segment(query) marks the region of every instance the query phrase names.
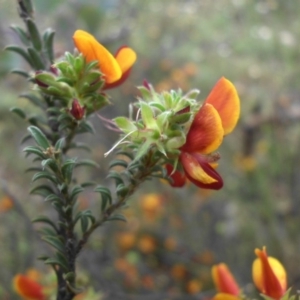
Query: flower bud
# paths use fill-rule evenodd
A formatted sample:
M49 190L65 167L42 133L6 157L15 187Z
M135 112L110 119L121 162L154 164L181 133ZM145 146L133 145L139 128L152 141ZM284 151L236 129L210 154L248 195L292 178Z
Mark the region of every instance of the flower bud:
M72 103L72 108L70 110L71 115L77 120L81 120L84 116L85 112L85 107L80 105L79 101L76 99L74 99Z

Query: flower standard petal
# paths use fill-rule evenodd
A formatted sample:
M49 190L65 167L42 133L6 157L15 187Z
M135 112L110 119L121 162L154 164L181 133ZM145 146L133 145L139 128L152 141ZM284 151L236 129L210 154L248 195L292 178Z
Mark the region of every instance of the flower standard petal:
M28 300L44 300L45 298L44 294L43 293L43 287L35 281L26 276L21 274L17 274L14 278L13 281L13 285L16 292L22 297L23 297Z
M224 132L221 119L216 109L210 104L204 104L200 109L196 115L192 123L186 138L186 142L181 148L182 151L191 153L196 152L203 154L207 154L212 152L216 150L220 145L222 143Z
M224 129L224 135L229 134L235 127L239 117L240 113L240 101L236 90L234 86L230 81L223 77L216 83L216 84L210 93L205 102L213 105L218 112L220 116L222 121L222 125Z
M285 270L281 263L276 259L272 257L268 257L264 246L263 250L255 249L255 253L258 257L253 263L252 270L253 280L256 286L262 293L275 299L280 299L284 294L286 290L287 286L287 282L286 278L287 278Z
M212 275L214 283L216 287L220 293L224 293L232 295L237 296L239 295L240 291L239 287L234 278L232 274L226 264L222 263L219 264L212 267Z
M202 188L209 189L214 189L216 190L222 188L223 184L223 181L221 177L207 161L205 157L200 154L196 153L192 153L182 152L180 155L180 160L184 169L187 178L197 186Z
M111 83L116 81L121 78L122 72L120 67L117 61L111 53L103 46L90 34L82 30L78 30L74 32L73 38L76 48L83 54L86 59L88 63L92 61L97 60L99 64L99 69L104 74L106 83Z

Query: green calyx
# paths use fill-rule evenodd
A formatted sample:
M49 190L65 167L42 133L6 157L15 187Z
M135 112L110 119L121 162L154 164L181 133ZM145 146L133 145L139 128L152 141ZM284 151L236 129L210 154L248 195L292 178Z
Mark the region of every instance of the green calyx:
M179 148L184 145L187 133L194 116L199 107L199 105L195 98L200 91L194 90L183 96L182 90L159 93L155 92L151 85L149 89L143 86L139 88L141 96L135 104L134 102L132 111L136 111L135 115L132 112L130 118L120 117L114 119L115 124L124 134L113 148L125 146L136 150L135 159L139 158L146 154L150 148L155 150L167 159L170 157L178 156L180 152Z
M75 97L79 101L82 106L86 107L86 113L90 114L103 107L109 104L107 96L100 92L104 84L102 74L97 67L97 62L86 63L84 57L81 55L75 56L69 53L66 53L62 60L52 65L50 71L37 71L34 77L37 89L50 96L54 96L59 99L69 107Z

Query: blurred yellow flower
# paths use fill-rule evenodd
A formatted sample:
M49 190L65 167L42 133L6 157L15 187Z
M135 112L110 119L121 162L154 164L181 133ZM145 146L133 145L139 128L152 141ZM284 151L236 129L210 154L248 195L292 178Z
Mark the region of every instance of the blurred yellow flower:
M267 256L266 247L263 247L263 250L255 249L255 254L259 257L254 260L252 268L252 274L255 285L262 293L274 299L279 299L283 296L286 291L287 287L287 277L286 272L284 268L280 262L275 258Z

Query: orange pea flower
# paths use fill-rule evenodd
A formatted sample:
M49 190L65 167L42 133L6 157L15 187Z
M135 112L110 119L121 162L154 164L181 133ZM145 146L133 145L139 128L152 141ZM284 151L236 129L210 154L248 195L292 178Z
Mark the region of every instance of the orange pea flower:
M107 89L115 87L122 83L126 80L130 73L132 66L136 60L136 53L130 48L126 46L120 47L114 56L103 46L96 40L94 36L82 30L76 30L73 36L73 38L76 48L84 55L87 62L98 61L98 65L101 72L103 73L105 84L103 89Z
M255 249L255 254L259 257L254 260L252 268L253 281L257 288L264 294L274 299L279 299L283 296L286 291L287 287L287 277L286 272L284 268L280 262L276 259L272 257L268 257L265 246L263 249Z
M233 296L238 296L240 293L240 289L233 276L226 264L222 263L219 264L212 267L212 277L215 285L220 295L221 294L227 294Z
M15 290L19 296L20 296L25 300L46 300L45 296L43 292L43 288L39 283L27 276L21 274L17 274L14 278L13 281L13 285Z
M215 169L217 165L216 161L220 158L218 154L211 154L221 145L224 136L230 133L236 126L240 113L240 101L236 90L233 84L228 80L222 77L216 84L203 104L195 116L187 135L185 144L180 148L181 152L179 159L184 171L184 174L177 170L173 171L173 166L166 166L168 173L173 180L173 186L180 187L184 185L186 177L198 187L209 189L219 189L223 187L223 182L222 178Z

